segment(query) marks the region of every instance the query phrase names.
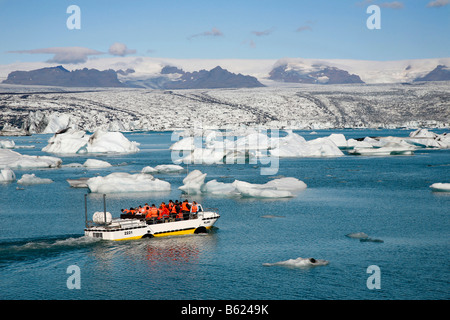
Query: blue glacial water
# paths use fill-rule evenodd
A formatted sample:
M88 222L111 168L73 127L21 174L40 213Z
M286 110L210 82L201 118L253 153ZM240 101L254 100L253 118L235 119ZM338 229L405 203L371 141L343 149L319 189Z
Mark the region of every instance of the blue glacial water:
M113 172L138 173L143 167L171 163L170 148L171 133L127 133L127 138L141 143L139 153L128 155L77 156L63 157L63 164L82 163L88 158L98 158L114 164L112 168L94 169L66 167L50 169L14 170L18 179L25 173L35 173L37 177L53 179L54 183L21 187L16 182L0 185L0 299L172 299L176 300L269 299L297 300L328 299L449 299L450 193L432 192L428 186L435 182L450 182L450 150L419 150L412 156L371 157L353 156L326 158L280 159L278 176L296 177L307 184L308 188L293 198L272 200L242 199L205 195L189 198L199 200L206 207L218 207L221 217L210 234L111 242L88 239L83 236L84 220L84 195L88 190L71 188L65 179L106 175ZM140 193L107 195L107 210L117 217L122 207L184 198L178 189L186 172L174 174L159 174L155 176L171 183L172 191L165 193ZM237 179L254 183L265 183L274 177L260 175L260 165L248 164L191 166L189 170L199 169L208 174L206 180L231 182ZM308 140L335 132L342 133L348 138L371 136L408 136L409 130L324 130L315 135L299 131ZM36 146L17 150L21 154L40 155L50 135L36 135L29 137L13 138L18 146ZM262 265L299 258L326 259L330 264L311 268L295 268ZM80 268L81 289L67 289L68 269L73 264ZM369 289L367 268L374 264L380 268L380 289ZM90 213L103 210L102 195L88 194L88 208ZM363 232L384 242L363 242L345 236L357 232Z

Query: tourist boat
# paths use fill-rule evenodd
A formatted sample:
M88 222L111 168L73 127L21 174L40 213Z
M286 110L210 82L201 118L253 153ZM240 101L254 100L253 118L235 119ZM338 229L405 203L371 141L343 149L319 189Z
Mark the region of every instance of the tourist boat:
M128 240L157 237L203 233L208 232L220 216L217 212L217 209L203 209L202 204L197 204L199 210L197 214L190 214L189 219L176 221L165 219L164 221L150 220L136 216L123 215L119 218L112 218L110 213L106 211L105 194L104 197L104 211L94 213L93 220L87 221L87 204L85 195L86 226L84 230L85 236L107 240L119 241L120 240ZM104 216L100 219L98 217Z

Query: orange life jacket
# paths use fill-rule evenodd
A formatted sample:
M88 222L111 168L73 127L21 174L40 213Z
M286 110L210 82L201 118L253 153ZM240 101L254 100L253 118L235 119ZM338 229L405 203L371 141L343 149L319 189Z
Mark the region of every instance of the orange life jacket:
M159 211L156 207L152 207L151 209L150 207L150 214L152 218L156 218L158 217L158 213Z
M189 208L187 207L188 203L187 202L183 202L181 206L181 211L189 211Z
M135 213L136 215L136 210L135 209L131 209L130 212L130 213L134 215Z
M183 212L181 211L177 214L176 218L179 219L183 219Z
M177 206L175 205L174 204L171 210L171 213L176 214L177 212Z
M197 213L198 210L197 205L193 205L191 208L191 212L193 213Z

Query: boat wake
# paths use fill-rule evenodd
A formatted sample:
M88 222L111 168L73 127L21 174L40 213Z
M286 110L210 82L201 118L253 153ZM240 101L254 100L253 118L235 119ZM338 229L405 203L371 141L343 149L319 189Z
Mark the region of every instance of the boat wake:
M25 239L10 241L0 242L0 267L10 264L11 262L26 261L59 254L72 250L77 250L90 247L100 242L100 240L80 235L67 235L65 236L58 236L42 238Z

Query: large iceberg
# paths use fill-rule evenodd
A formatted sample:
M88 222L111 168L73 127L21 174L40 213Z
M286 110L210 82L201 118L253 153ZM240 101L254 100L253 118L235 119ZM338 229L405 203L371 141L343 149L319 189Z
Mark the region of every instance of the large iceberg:
M77 130L69 129L56 134L49 139L47 146L42 149L42 151L53 153L65 154L86 153L134 153L139 152L138 143L133 141L129 141L121 132L109 132L101 130L97 130L90 136L83 131Z
M336 143L345 149L347 145L344 135L333 135L327 138L320 138L308 141L301 136L289 130L286 137L280 137L276 134L269 135L264 132L250 132L241 137L224 136L220 134L209 135L204 142L196 137L186 137L173 144L170 148L173 151L185 151L181 156L172 154L172 158L175 163L189 163L204 164L227 163L234 163L238 159L256 159L256 157L272 156L281 157L315 157L342 156L343 154Z
M24 169L29 168L50 168L59 167L63 161L59 158L48 156L35 156L23 155L17 152L13 151L9 149L0 149L0 168L7 168L5 167L14 168L20 168Z
M170 191L171 187L170 183L153 177L152 175L142 173L132 174L121 172L115 172L103 177L95 177L88 179L85 183L91 192L96 193L116 193L139 192L164 191Z
M281 198L294 197L296 192L304 190L308 187L304 182L295 178L289 177L274 179L264 184L255 184L243 181L236 180L231 183L218 182L216 179L209 181L205 183L206 174L198 170L194 170L183 179L183 186L179 187L179 189L188 194L197 194L201 193L225 196L234 196L258 198Z
M281 157L330 157L343 156L343 153L331 138L319 138L307 141L301 136L291 131L288 131L288 135L277 140L279 141L272 142L272 146L275 145L275 147L269 151L271 155Z

